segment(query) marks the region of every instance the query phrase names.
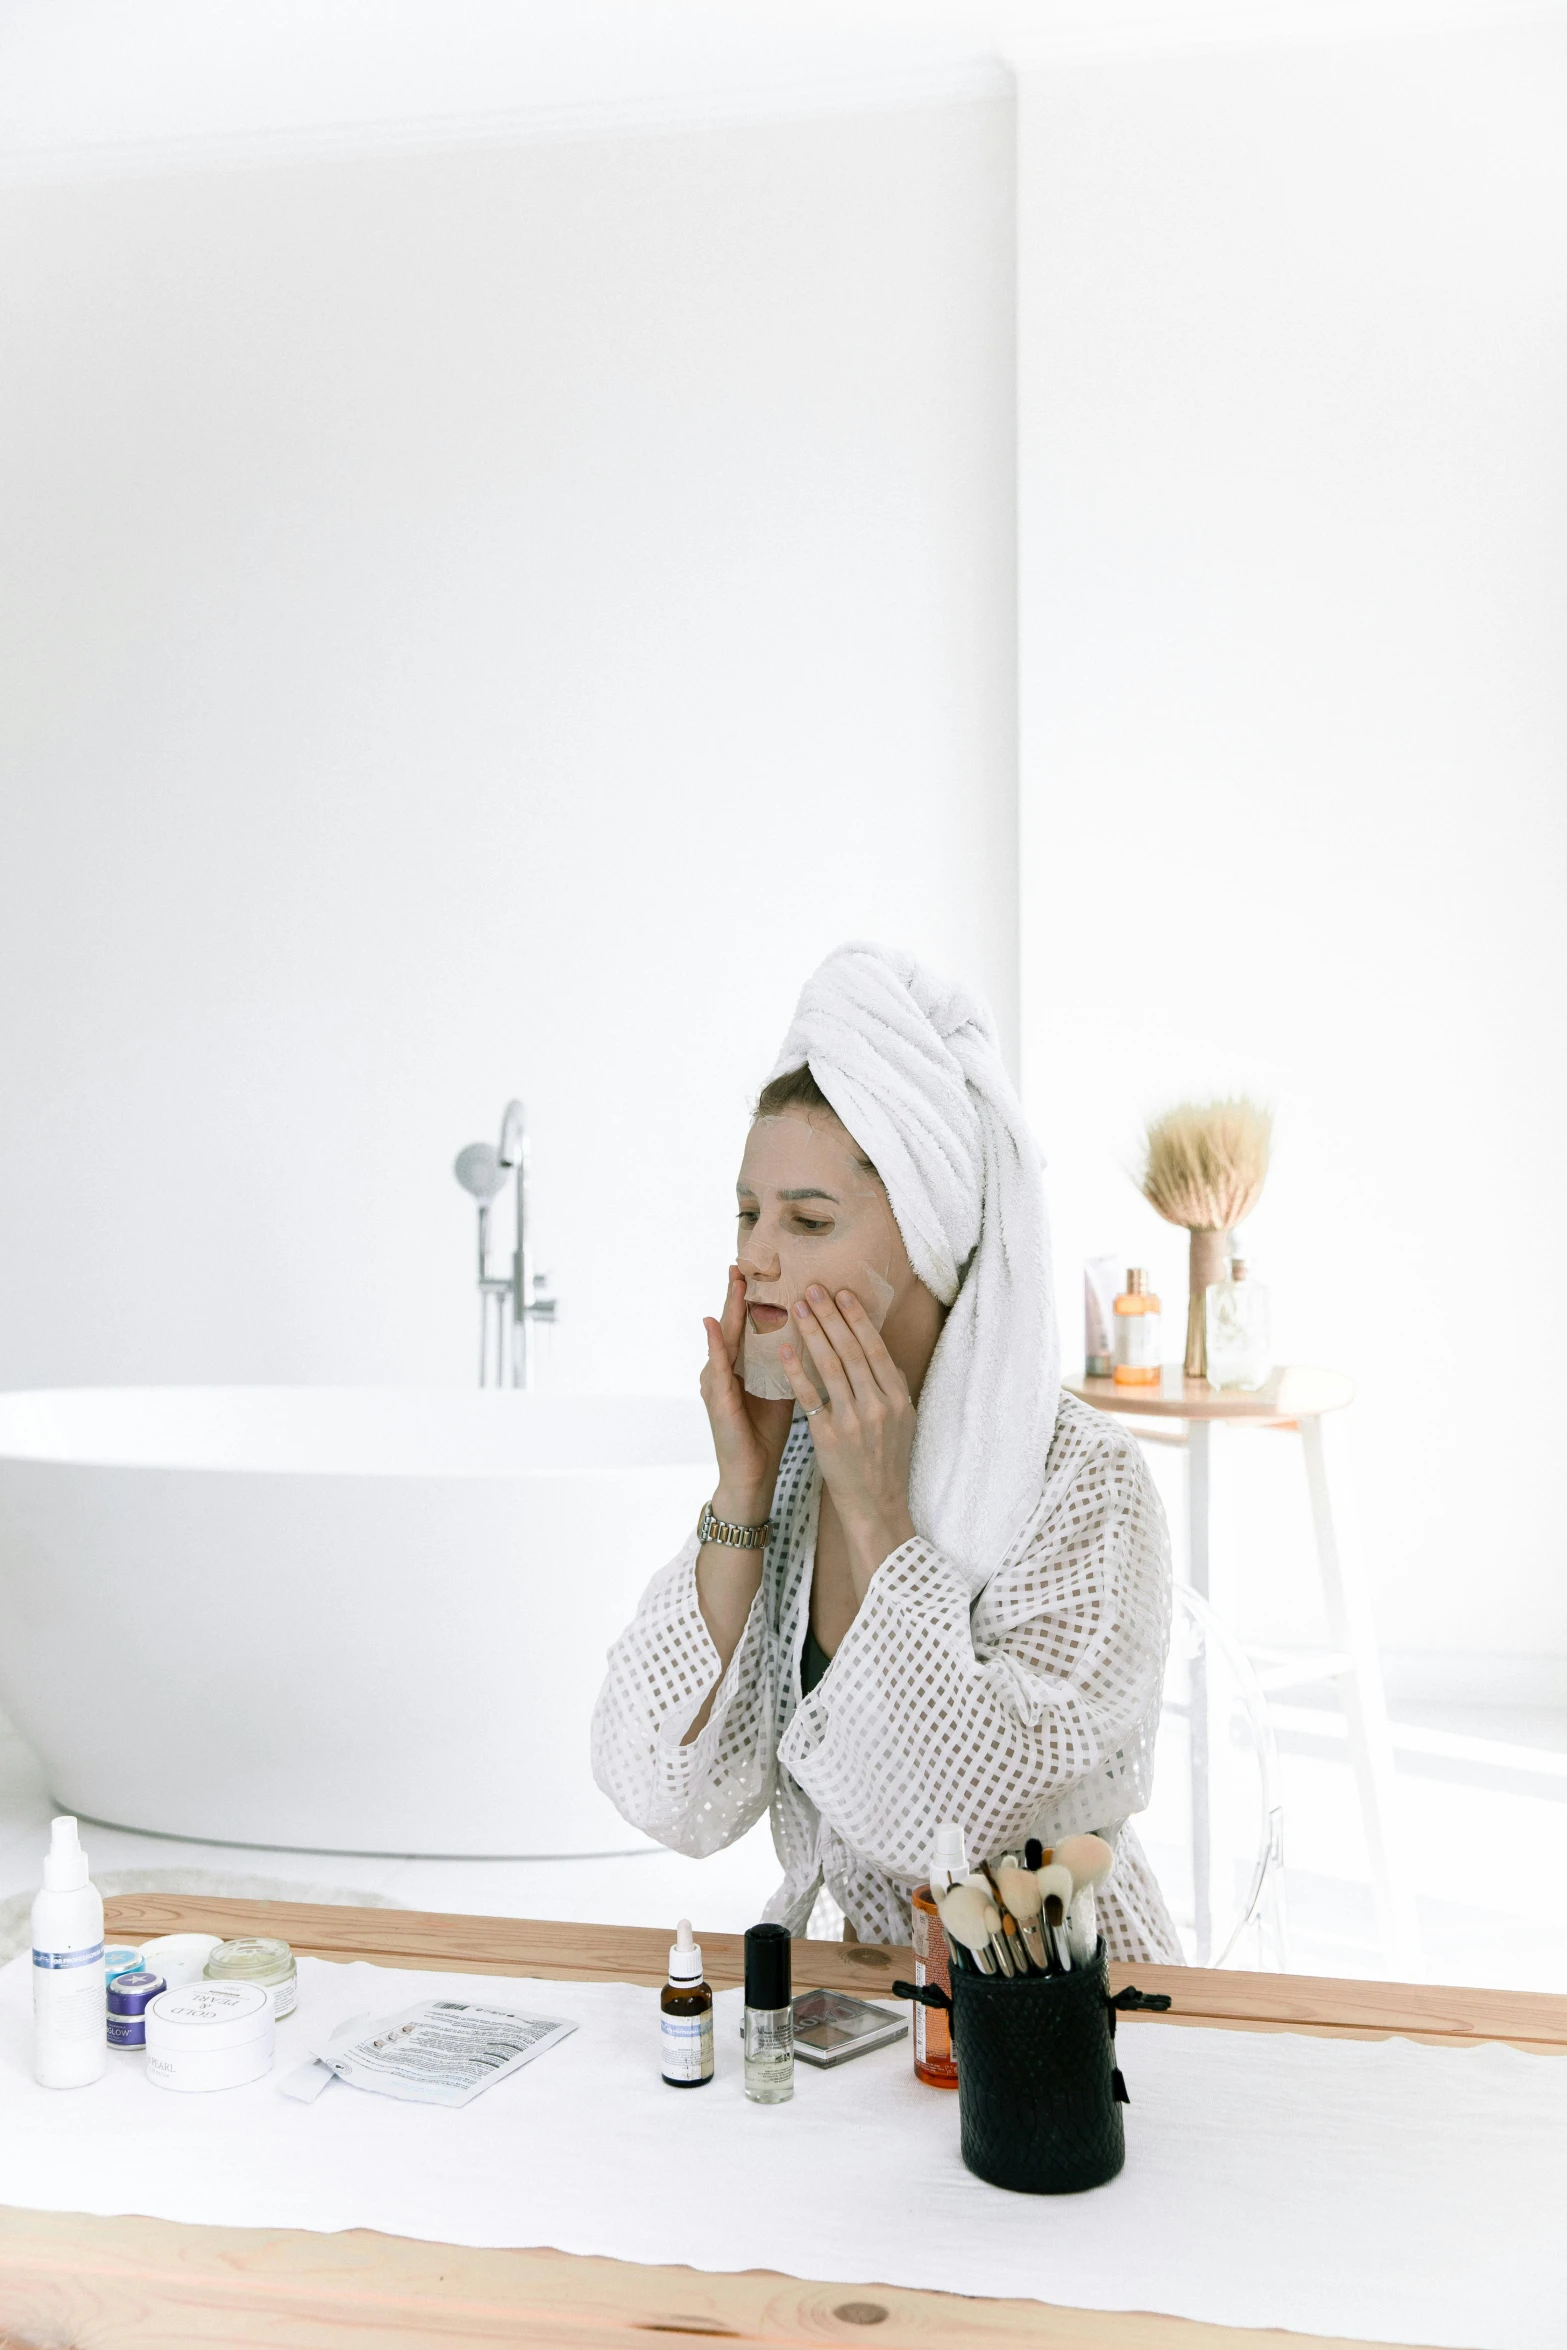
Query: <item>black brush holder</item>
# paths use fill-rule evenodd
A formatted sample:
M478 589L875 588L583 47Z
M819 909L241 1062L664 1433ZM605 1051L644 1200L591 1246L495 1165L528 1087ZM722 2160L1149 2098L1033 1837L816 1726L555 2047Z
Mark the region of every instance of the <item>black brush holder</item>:
M894 1992L950 2008L958 2085L962 2161L975 2175L996 2186L1023 2193L1066 2194L1090 2189L1113 2179L1124 2166L1125 2148L1121 2109L1128 2095L1114 2056L1116 2010L1138 2006L1168 2007L1168 1998L1125 1989L1111 2001L1104 1942L1101 1937L1091 1960L1064 1973L1013 1978L954 1971L950 2003L936 1986L893 1985Z

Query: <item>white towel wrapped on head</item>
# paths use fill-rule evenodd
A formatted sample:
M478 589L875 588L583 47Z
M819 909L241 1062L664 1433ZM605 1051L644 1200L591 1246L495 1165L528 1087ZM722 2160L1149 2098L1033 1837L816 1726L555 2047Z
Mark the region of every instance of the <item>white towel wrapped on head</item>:
M878 1168L916 1276L950 1309L920 1396L910 1480L910 1513L917 1531L945 1552L978 1592L1001 1565L1037 1515L1059 1399L1060 1368L1040 1153L998 1054L993 1018L980 1000L897 949L851 942L831 953L806 983L773 1072L776 1077L805 1064L850 1135Z

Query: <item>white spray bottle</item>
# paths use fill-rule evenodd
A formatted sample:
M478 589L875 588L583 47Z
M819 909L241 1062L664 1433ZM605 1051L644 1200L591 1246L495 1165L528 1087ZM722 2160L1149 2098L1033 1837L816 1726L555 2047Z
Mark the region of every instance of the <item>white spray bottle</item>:
M44 1885L32 1907L35 2078L47 2088L86 2086L102 2076L107 2066L106 2003L102 1900L89 1881L87 1856L80 1846L76 1818L63 1816L52 1821L50 1848L45 1860Z

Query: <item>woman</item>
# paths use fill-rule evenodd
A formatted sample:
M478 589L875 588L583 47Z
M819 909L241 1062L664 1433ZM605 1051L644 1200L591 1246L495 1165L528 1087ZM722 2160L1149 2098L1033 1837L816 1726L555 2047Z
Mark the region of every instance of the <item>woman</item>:
M975 1859L1093 1829L1117 1842L1117 1862L1097 1905L1112 1957L1178 1960L1180 1946L1127 1819L1148 1800L1169 1618L1169 1552L1161 1509L1134 1441L1061 1389L1039 1155L998 1057L990 1017L970 996L889 949L844 946L809 981L749 1134L739 1183L739 1248L702 1377L719 1478L697 1532L653 1582L611 1655L593 1726L594 1776L628 1821L673 1848L701 1857L736 1840L768 1809L785 1878L767 1914L801 1934L823 1881L859 1939L907 1942L912 1888L924 1878L937 1822L956 1819Z

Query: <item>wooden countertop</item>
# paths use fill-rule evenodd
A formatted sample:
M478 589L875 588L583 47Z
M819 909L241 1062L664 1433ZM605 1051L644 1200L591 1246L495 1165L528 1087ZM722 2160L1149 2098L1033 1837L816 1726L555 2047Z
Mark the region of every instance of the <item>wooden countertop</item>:
M1048 2350L1281 2350L1308 2337L1215 2326L1154 2314L1090 2312L1025 2301L983 2300L865 2284L829 2285L758 2272L729 2275L570 2256L547 2250L476 2251L372 2234L230 2229L0 2209L0 2350L69 2344L76 2350L362 2350L437 2350L437 2345L528 2345L530 2350L640 2350L649 2334L699 2336L760 2345L876 2342L880 2350L983 2350L1027 2342ZM281 1933L298 1951L333 1960L563 1979L663 1982L668 1935L660 1930L134 1894L106 1903L107 1929L119 1941L184 1930ZM1503 2039L1533 2050L1567 2053L1567 1997L1142 1966L1112 1969L1112 1978L1171 1993L1170 2017L1127 2016L1127 2026L1183 2025L1380 2037L1399 2032L1448 2046ZM796 1942L795 1982L879 1994L913 1963L907 1949ZM698 1929L709 1979L721 1987L739 1980L741 1939ZM1315 2350L1367 2350L1367 2346L1312 2336Z

